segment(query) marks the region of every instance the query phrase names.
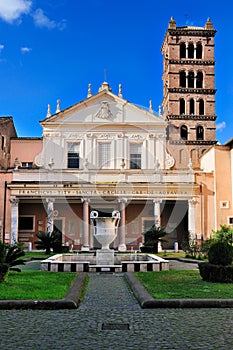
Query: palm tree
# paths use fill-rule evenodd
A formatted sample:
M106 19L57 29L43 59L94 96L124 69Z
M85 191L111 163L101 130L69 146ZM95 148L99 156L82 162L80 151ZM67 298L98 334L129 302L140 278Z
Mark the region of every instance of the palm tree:
M158 243L161 242L167 242L167 240L161 238L167 234L167 233L164 227L156 226L154 223L151 228L142 233L144 235L145 241L143 249L145 251L150 251L154 253L158 253Z
M52 249L57 252L60 250L61 251L62 242L61 241L61 232L57 230L55 230L51 233L52 232L38 232L36 236L40 239L34 243L37 245L37 249L44 249L46 250L46 254L50 254Z
M22 248L19 244L15 244L11 245L3 243L4 242L0 241L0 283L5 281L9 270L13 270L19 272L22 270L18 267L15 266L19 265L23 265L24 264L24 260L19 258L25 255L25 254Z

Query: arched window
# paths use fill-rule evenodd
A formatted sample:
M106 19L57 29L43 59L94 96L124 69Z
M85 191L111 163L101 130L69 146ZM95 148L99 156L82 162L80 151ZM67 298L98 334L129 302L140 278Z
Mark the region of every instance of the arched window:
M194 88L194 72L192 71L191 70L188 74L188 87L190 88Z
M187 126L183 125L182 125L180 129L180 137L181 139L186 140L188 139L188 131Z
M185 58L186 58L186 45L183 41L180 45L180 59Z
M198 125L196 129L196 139L199 140L204 140L204 128L202 126Z
M196 87L199 88L203 88L203 73L199 71L198 73L197 71L196 82Z
M189 103L190 101L189 106L190 104L189 108L190 106L190 114L195 114L195 106L193 105L195 105L194 101L193 97L192 99L190 99Z
M5 138L2 134L1 139L1 150L4 150L5 142Z
M201 99L199 101L199 115L204 115L204 101L205 100Z
M198 43L196 47L196 58L198 59L202 59L202 44L200 43Z
M182 97L180 100L180 115L185 114L185 101Z
M181 165L184 157L184 149L181 149L179 152L179 162Z
M193 43L189 43L188 48L188 58L194 58L194 47Z
M186 75L185 71L181 71L180 74L180 87L184 87L185 89L186 85Z

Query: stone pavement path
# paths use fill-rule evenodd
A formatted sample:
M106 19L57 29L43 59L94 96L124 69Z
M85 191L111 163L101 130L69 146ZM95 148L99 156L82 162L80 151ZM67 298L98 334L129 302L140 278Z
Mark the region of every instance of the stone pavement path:
M233 322L232 309L141 309L128 287L123 274L90 274L90 282L83 302L78 310L0 310L0 349L9 350L103 350L147 350L190 350L231 350L233 342L232 326Z

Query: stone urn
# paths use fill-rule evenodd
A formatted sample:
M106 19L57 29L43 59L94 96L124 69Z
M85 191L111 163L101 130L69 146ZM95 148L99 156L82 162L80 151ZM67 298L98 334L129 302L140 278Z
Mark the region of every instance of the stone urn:
M119 224L120 218L120 212L115 210L114 210L111 217L99 217L98 212L93 210L90 214L90 218L94 226L94 235L97 240L101 245L101 249L104 250L110 250L109 245L113 242L117 235L117 229Z

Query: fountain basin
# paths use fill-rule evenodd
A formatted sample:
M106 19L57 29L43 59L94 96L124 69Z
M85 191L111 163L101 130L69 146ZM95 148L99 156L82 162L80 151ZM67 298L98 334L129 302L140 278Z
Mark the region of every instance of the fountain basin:
M55 272L139 272L156 271L169 270L169 261L159 257L153 254L120 254L114 253L114 259L113 264L101 264L97 263L95 253L90 253L86 254L57 254L41 262L41 270Z

